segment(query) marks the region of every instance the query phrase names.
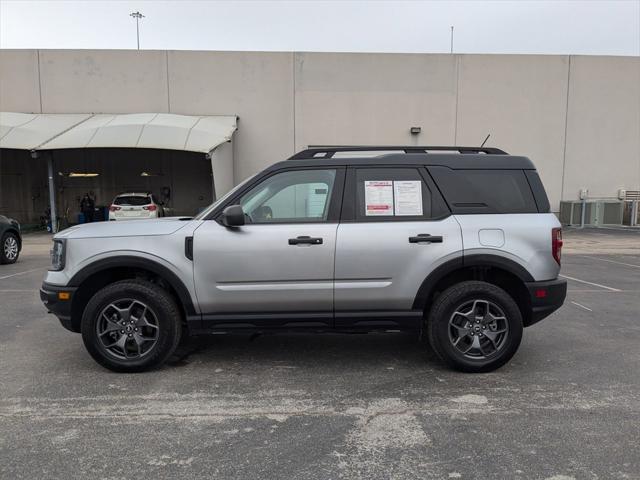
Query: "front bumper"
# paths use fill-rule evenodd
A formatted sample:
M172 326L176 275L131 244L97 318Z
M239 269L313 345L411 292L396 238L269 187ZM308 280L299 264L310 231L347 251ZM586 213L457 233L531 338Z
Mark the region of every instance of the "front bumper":
M560 279L538 282L529 282L525 283L528 290L531 303L531 317L525 322L525 326L530 326L542 320L561 307L566 297L567 285L566 280Z
M40 297L49 313L53 313L60 321L64 328L73 332L79 333L79 325L75 325L72 319L72 303L73 297L77 288L73 287L67 287L49 284L44 282L40 290ZM66 294L68 294L68 299Z

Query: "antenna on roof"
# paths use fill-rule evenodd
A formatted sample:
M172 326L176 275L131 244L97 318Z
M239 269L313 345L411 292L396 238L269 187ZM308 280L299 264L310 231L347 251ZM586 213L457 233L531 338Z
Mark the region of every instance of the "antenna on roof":
M480 146L480 148L483 148L485 144L489 138L490 137L490 133L489 133L484 140Z

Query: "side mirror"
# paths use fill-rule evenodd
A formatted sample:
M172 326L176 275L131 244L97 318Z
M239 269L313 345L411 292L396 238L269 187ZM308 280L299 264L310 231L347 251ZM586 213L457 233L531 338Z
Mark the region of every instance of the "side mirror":
M221 219L223 224L228 227L237 227L241 226L245 224L245 217L243 209L240 205L232 205L225 208L222 213Z

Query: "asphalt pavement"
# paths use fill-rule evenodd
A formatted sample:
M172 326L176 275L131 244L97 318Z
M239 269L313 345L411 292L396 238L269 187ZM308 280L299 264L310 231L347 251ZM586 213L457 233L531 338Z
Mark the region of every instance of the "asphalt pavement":
M96 364L84 350L80 336L64 330L42 305L37 292L48 264L49 236L29 235L19 263L0 267L0 479L128 479L132 478L335 479L640 479L640 232L617 229L567 231L562 273L569 279L569 295L563 308L539 324L526 329L520 350L509 364L492 374L462 374L445 369L417 338L404 334L334 335L215 336L189 339L166 367L150 373L129 375L111 373Z

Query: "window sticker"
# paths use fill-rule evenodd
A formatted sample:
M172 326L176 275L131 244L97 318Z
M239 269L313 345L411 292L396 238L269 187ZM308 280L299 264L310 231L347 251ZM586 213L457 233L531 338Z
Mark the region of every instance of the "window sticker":
M423 216L423 206L421 186L421 181L394 181L393 183L395 200L395 209L394 214L398 216Z
M393 182L389 180L378 180L374 181L364 181L365 191L365 216L388 216L393 215L394 209L393 186Z

